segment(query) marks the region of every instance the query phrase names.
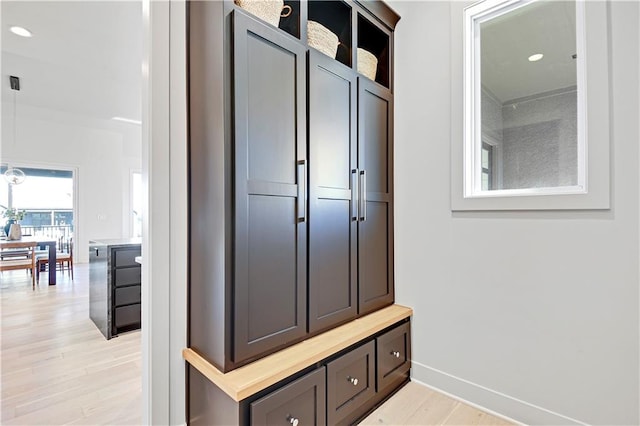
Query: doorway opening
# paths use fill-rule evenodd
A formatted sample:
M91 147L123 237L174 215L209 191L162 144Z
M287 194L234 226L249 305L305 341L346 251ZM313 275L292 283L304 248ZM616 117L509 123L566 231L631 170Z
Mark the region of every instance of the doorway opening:
M75 170L58 167L18 166L12 164L0 165L0 173L4 173L8 169L13 167L18 168L26 175L23 182L17 185L4 181L0 182L0 206L4 209L14 209L22 214L20 222L23 235L52 238L67 244L73 238L74 230L74 219L77 215L75 207Z

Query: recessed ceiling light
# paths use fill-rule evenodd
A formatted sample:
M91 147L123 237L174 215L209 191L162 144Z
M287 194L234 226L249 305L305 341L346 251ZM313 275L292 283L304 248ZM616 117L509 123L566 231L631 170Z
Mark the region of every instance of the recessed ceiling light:
M18 26L12 26L10 29L11 32L19 36L24 37L32 37L32 35L31 31L30 31L25 28Z
M542 59L544 55L540 53L536 53L538 54L534 54L529 57L528 56L528 60L531 62L535 62L538 61Z
M131 119L122 117L118 117L116 116L111 118L113 119L111 120L119 121L132 124L140 125L143 123L139 120Z

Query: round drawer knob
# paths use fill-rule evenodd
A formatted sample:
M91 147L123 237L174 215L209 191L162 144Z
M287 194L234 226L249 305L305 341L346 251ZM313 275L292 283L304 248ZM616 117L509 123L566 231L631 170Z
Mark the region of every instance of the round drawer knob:
M289 416L287 419L290 424L294 426L298 426L299 422L299 419L292 416Z
M350 377L350 376L346 379L355 386L357 386L358 382L358 379L353 377Z
M392 350L391 355L397 358L400 358L400 352L398 351L393 351Z

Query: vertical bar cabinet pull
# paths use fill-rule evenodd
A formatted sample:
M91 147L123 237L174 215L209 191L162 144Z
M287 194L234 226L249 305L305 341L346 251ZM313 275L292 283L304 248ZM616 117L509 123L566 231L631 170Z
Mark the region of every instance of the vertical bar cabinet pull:
M360 170L360 192L359 197L360 203L360 207L359 211L360 221L366 221L366 190L367 192L366 185L366 175L365 170Z
M306 219L306 165L305 160L301 160L297 162L297 185L298 189L297 198L297 207L298 221L303 223Z

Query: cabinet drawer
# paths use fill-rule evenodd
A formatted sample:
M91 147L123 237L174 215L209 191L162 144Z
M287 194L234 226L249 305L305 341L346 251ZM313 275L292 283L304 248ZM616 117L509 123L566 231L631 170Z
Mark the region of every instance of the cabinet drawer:
M132 249L117 249L113 250L114 267L136 266L139 265L135 260L135 257L142 255L140 247Z
M119 269L114 269L114 284L117 288L117 286L123 286L128 285L141 284L141 269L138 265L138 267Z
M331 362L327 366L327 400L328 424L333 425L352 419L348 416L375 394L375 388L374 384L375 376L374 341L369 342Z
M132 304L141 302L141 285L132 286L119 288L115 288L115 305L118 306Z
M387 332L376 339L377 361L377 382L379 391L396 381L397 379L406 375L410 368L410 323L407 322Z
M141 321L141 304L136 304L127 306L115 308L115 326L118 328L133 324L140 323Z
M323 367L283 387L250 404L251 425L280 425L284 426L301 425L325 425L326 408L325 391L325 368Z

